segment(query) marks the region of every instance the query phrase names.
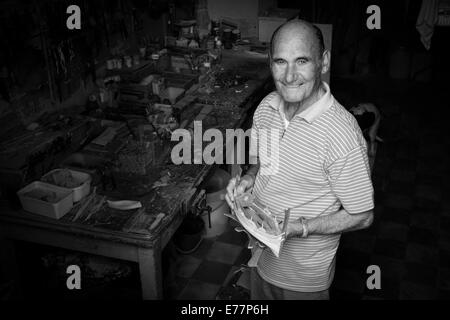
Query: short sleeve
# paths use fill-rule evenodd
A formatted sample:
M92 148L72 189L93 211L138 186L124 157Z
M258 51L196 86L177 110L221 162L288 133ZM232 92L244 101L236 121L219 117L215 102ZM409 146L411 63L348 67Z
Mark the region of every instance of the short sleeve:
M338 198L345 209L348 213L353 214L361 213L373 209L374 205L373 190L368 159L365 148L360 146L355 148L342 157L334 161L328 168L328 177L332 190Z

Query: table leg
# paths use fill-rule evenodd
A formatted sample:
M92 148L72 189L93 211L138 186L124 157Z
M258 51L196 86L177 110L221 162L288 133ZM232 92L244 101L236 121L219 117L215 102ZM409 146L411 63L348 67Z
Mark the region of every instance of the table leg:
M138 248L139 262L140 279L142 290L142 296L144 300L163 299L162 273L161 254L161 249L159 245L154 246L156 247L150 248Z
M2 273L2 277L6 282L7 284L11 284L13 289L8 299L20 299L24 298L23 295L19 271L17 263L17 258L15 252L15 248L13 240L1 237L0 240L0 272Z

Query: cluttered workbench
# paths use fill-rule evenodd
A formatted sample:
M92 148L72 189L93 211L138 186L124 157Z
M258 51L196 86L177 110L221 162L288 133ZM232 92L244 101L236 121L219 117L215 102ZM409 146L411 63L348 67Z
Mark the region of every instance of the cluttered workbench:
M69 148L61 161L53 161L49 169L62 168L89 173L92 178L89 191L61 217L47 217L12 207L7 201L1 201L0 232L5 260L10 262L7 272L19 279L18 270L14 263L14 241L19 240L134 262L138 264L143 299L163 299L161 253L188 213L198 210L206 210L199 205L206 194L200 185L211 173L215 166L204 162L200 164L174 164L171 159L171 150L175 143L170 140L170 134L175 127L192 132L193 121L202 121L203 129L214 128L221 130L241 128L249 118L251 111L271 87L266 58L258 54L225 50L221 55L221 60L212 67L208 63L206 70L201 70L198 82L192 74L176 73L180 70L159 71L157 75L151 74L154 70L143 61L140 67L127 74L123 69L115 74L112 62L108 61L107 69L104 75L112 91L103 91L87 113L77 118L79 122L92 129L83 132L102 132L93 139L87 137L80 139L80 148ZM142 88L151 87L154 93L164 89L159 85L163 78L184 94L177 96L167 91L159 101L151 101L154 96L142 94ZM33 147L50 137L45 133L33 135ZM11 160L8 150L9 145L2 145L0 154ZM113 103L114 92L119 92L121 98ZM120 83L115 81L119 75L123 79ZM94 126L100 126L100 131L92 130ZM166 109L171 109L170 115L165 114ZM156 128L161 122L165 125ZM178 62L173 59L172 66Z

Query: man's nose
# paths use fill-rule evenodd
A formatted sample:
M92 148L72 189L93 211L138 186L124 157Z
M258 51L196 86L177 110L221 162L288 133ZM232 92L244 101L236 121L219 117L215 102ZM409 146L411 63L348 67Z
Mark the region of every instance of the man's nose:
M288 65L286 69L285 77L285 81L288 83L291 83L296 81L297 79L297 75L295 65Z

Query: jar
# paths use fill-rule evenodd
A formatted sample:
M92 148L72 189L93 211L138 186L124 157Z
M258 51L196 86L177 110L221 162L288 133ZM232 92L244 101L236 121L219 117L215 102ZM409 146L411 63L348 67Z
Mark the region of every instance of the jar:
M146 49L147 51L146 47L142 47L138 50L140 50L140 54L142 58L145 58L146 56Z
M241 40L241 33L239 29L236 29L232 31L232 39L233 43L235 43Z
M120 59L116 59L116 66L118 69L122 69L122 59L118 58Z
M132 66L132 58L130 56L126 56L124 57L125 65L129 68L133 67Z
M231 49L232 47L232 34L231 29L225 29L223 33L222 40L223 44L225 49Z
M109 70L113 70L114 68L114 59L110 59L108 60L107 61L107 69Z

